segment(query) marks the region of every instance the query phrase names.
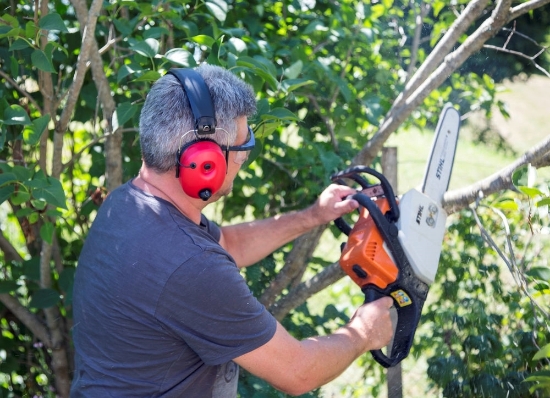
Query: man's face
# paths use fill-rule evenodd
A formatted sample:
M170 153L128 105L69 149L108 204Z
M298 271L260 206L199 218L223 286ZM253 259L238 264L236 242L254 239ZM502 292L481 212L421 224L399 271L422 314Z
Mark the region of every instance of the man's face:
M214 200L216 200L231 193L233 186L233 182L242 165L246 160L248 156L248 152L236 151L229 151L228 157L227 172L223 185L213 196ZM248 129L247 118L243 116L236 119L237 123L237 138L233 146L243 145L246 141L248 136Z

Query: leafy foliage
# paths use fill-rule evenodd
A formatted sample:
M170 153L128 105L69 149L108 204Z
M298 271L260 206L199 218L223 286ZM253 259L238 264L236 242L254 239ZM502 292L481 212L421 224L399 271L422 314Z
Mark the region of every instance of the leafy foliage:
M431 48L456 17L453 7L463 7L466 2L435 1L424 22L424 44L412 53L411 42L421 4L388 0L366 3L344 0L339 2L298 0L283 2L210 0L94 2L89 6L102 5L101 12L89 12L83 0L36 2L13 0L0 17L0 213L2 217L0 295L1 306L0 379L2 394L18 396L66 396L72 368L71 317L72 281L80 250L98 207L109 190L137 174L140 164L137 130L140 110L151 84L171 67L191 67L201 62L223 65L250 83L258 95L258 112L252 122L260 143L253 162L243 171L232 196L223 206L222 223L246 215L262 217L307 206L328 183L330 174L344 167L373 134L415 67L425 60ZM449 100L460 104L462 112L480 108L489 111L495 99L493 76L473 73L455 75L426 99L422 108L402 126L433 124L442 105ZM347 316L329 305L322 317L312 315L303 304L284 320L285 326L298 337L330 331ZM288 256L291 244L245 273L255 294L260 295L278 273ZM240 388L241 396L265 395L265 383L247 375ZM489 341L481 337L491 326L488 320L485 326L473 325L480 340L470 339L469 344L477 350ZM467 289L482 289L475 271L460 276ZM98 14L89 53L83 41L84 31ZM379 377L381 371L365 358L365 369ZM310 269L316 272L328 264L312 259ZM458 270L456 259L448 258L448 269ZM469 297L469 303L481 308L483 300ZM502 377L491 368L486 371L490 377ZM495 269L487 266L486 274L496 276ZM494 319L506 319L504 315L495 313ZM469 250L479 247L468 241ZM271 388L269 395L281 396ZM465 227L456 227L456 231L466 232Z
M420 335L418 347L429 353L428 375L435 385L442 389L444 397L474 397L488 395L517 397L530 396L543 396L545 372L541 372L543 352L535 356L540 347L550 340L549 306L550 282L548 275L550 269L546 260L548 248L547 242L536 238L547 234L548 217L546 211L531 214L533 201L545 206L539 196L541 189L535 188L533 179L527 177L534 169L525 167L516 171L513 179L518 189L529 196L511 193L487 199L493 211L482 212L482 208L465 210L455 217L450 227L437 278L440 284L430 292L432 302L423 317L426 328ZM496 243L496 248L489 246L477 230L479 226L473 216L474 211L478 213L482 226ZM494 211L505 210L510 231L503 234L503 225L495 222ZM516 264L509 270L502 266L502 261L509 261ZM513 242L513 249L506 250L508 238ZM496 252L498 248L507 253L504 259ZM520 258L509 250L520 251L525 254ZM541 381L541 384L535 385L528 383Z

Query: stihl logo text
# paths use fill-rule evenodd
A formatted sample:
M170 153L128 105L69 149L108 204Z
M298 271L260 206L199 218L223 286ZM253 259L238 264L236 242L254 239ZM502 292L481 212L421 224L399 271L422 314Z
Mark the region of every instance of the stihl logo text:
M436 172L436 176L439 180L441 177L441 176L443 168L445 161L445 159L443 158L441 159L440 159Z
M419 206L419 207L416 218L416 223L420 225L424 208L424 206Z

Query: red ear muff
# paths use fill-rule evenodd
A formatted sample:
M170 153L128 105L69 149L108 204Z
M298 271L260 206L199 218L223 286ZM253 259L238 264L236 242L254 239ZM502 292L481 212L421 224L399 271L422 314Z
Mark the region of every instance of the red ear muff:
M200 140L192 143L188 146L183 148L179 156L179 164L176 166L179 168L178 179L185 193L194 198L200 198L205 201L221 188L225 179L227 166L225 155L218 144L209 140Z

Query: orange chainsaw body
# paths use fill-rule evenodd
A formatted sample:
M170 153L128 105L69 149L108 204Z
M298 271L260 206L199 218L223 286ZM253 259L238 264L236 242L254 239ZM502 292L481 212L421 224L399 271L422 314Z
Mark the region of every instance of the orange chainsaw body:
M340 259L340 266L352 279L355 283L361 287L369 284L373 284L381 289L385 289L389 285L397 280L399 271L393 260L384 248L384 240L366 208L362 208L359 219L351 231L347 242L342 252ZM379 208L384 215L390 208L388 201L384 198L380 198L374 201Z

